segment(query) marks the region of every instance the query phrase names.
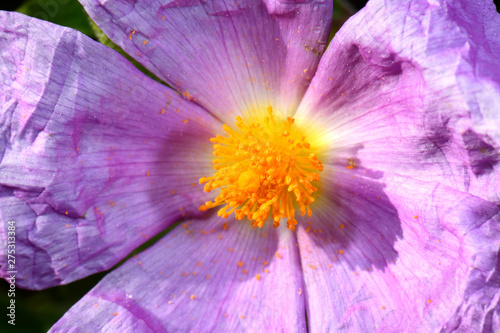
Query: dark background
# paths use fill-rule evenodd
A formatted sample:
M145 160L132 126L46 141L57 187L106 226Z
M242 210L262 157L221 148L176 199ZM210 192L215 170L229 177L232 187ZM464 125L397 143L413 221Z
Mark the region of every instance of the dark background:
M5 1L0 4L0 9L5 10L14 10L18 8L22 3L24 1L18 0L13 0L9 1Z

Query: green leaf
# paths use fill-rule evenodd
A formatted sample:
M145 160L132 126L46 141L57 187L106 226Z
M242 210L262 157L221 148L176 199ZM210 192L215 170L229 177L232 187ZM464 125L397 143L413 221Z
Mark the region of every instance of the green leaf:
M28 0L16 10L17 11L33 17L51 22L78 30L90 37L96 39L88 20L88 16L81 5L77 0Z

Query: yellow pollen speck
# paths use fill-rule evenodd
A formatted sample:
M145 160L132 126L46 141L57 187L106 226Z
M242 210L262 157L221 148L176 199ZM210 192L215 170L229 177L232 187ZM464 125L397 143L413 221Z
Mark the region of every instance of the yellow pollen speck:
M146 176L150 176L150 172L148 170L146 173Z
M190 298L192 300L193 300L197 297L195 295L191 295Z
M342 229L346 226L343 224L341 224L340 227Z
M243 262L240 261L236 264L240 267L244 266L243 265Z
M416 215L415 214L414 219L418 219L418 216Z
M69 227L69 224L66 224L66 227Z
M148 43L148 40L145 40L142 44L144 45Z
M165 109L163 108L162 107L161 114L164 114L165 113Z
M247 274L248 272L246 269L245 270L244 269L242 273Z
M67 215L70 213L67 211L64 213Z
M266 220L272 220L274 227L279 227L281 219L286 219L288 228L294 230L297 223L295 216L297 207L302 216L313 214L310 206L315 200L313 196L317 189L312 183L319 181L319 172L323 171L323 166L311 149L311 144L306 141L304 134L292 118L281 119L273 115L272 107L268 107L266 117L257 118L252 122L246 122L240 117L236 117L236 130L224 124L225 136L219 135L212 139L215 158L213 162L215 173L213 177L201 177L199 183L204 184L204 191L209 192L215 189L221 190L214 201L210 201L199 207L203 211L222 205L217 215L227 219L234 212L236 219L241 220L245 217L251 221L254 228L263 226Z
M432 301L430 298L428 301L429 304L433 302Z
M256 274L256 278L259 282L261 279L261 278L259 274Z
M114 312L112 315L116 316L120 314L118 312Z

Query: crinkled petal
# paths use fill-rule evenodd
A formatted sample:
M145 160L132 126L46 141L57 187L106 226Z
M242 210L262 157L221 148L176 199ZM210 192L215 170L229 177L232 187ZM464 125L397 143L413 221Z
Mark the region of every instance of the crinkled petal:
M305 332L304 291L295 234L284 228L275 229L268 226L262 229L253 229L247 221L224 220L228 224L223 224L220 217L213 215L207 219L188 221L180 225L147 250L132 258L107 276L55 324L51 331L56 332L76 330L99 332Z
M436 183L419 181L407 177L393 176L384 186L375 175L368 176L363 172L355 174L340 171L331 174L325 197L319 201L311 219L299 224L298 237L306 287L307 311L310 332L492 332L500 329L500 311L497 263L500 246L498 228L499 207L487 201Z
M492 220L485 224L480 228L473 230L467 239L477 247L476 254L472 259L472 266L468 274L466 288L463 295L463 302L457 307L455 312L445 325L444 332L462 332L471 331L492 332L497 331L500 327L500 247L499 241L500 237L500 214L497 214Z
M209 137L213 136L212 128L218 124L208 113L177 95L174 91L155 82L138 71L119 54L75 31L15 13L1 12L0 17L1 82L0 175L1 194L0 213L2 221L14 221L16 225L16 252L18 275L17 286L38 289L69 282L111 267L139 245L185 215L199 214L198 208L206 199L198 183L198 178L211 170ZM0 241L5 245L7 238L7 226L2 224ZM6 256L2 256L1 267L2 277L7 274Z
M192 99L226 122L233 123L236 116L272 106L274 110L283 114L290 114L295 111L315 71L330 31L333 1L302 1L250 0L236 1L218 0L210 1L172 0L167 1L151 0L128 1L120 0L79 0L91 17L112 40L159 77L174 87L188 99Z
M366 168L407 175L425 180L433 180L492 201L500 201L500 127L499 123L500 85L500 19L491 1L408 1L403 4L399 1L381 1L375 0L350 19L335 36L323 58L295 118L297 122L312 122L318 129L318 135L332 147L330 157L326 157L324 163L333 158L335 149L351 150L351 156L345 156L344 164L350 158L359 162Z

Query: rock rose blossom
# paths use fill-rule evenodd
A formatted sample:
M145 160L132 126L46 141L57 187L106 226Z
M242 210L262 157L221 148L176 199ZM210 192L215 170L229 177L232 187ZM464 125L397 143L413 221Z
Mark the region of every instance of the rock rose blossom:
M0 12L0 152L1 276L7 277L7 221L16 221L17 285L34 290L65 284L112 267L142 243L171 226L175 227L156 243L111 272L56 323L52 332L492 332L500 330L500 115L500 19L491 1L483 0L373 0L342 27L325 51L332 15L332 1L79 0L94 21L119 46L169 86L151 80L119 54L76 31L15 13Z

